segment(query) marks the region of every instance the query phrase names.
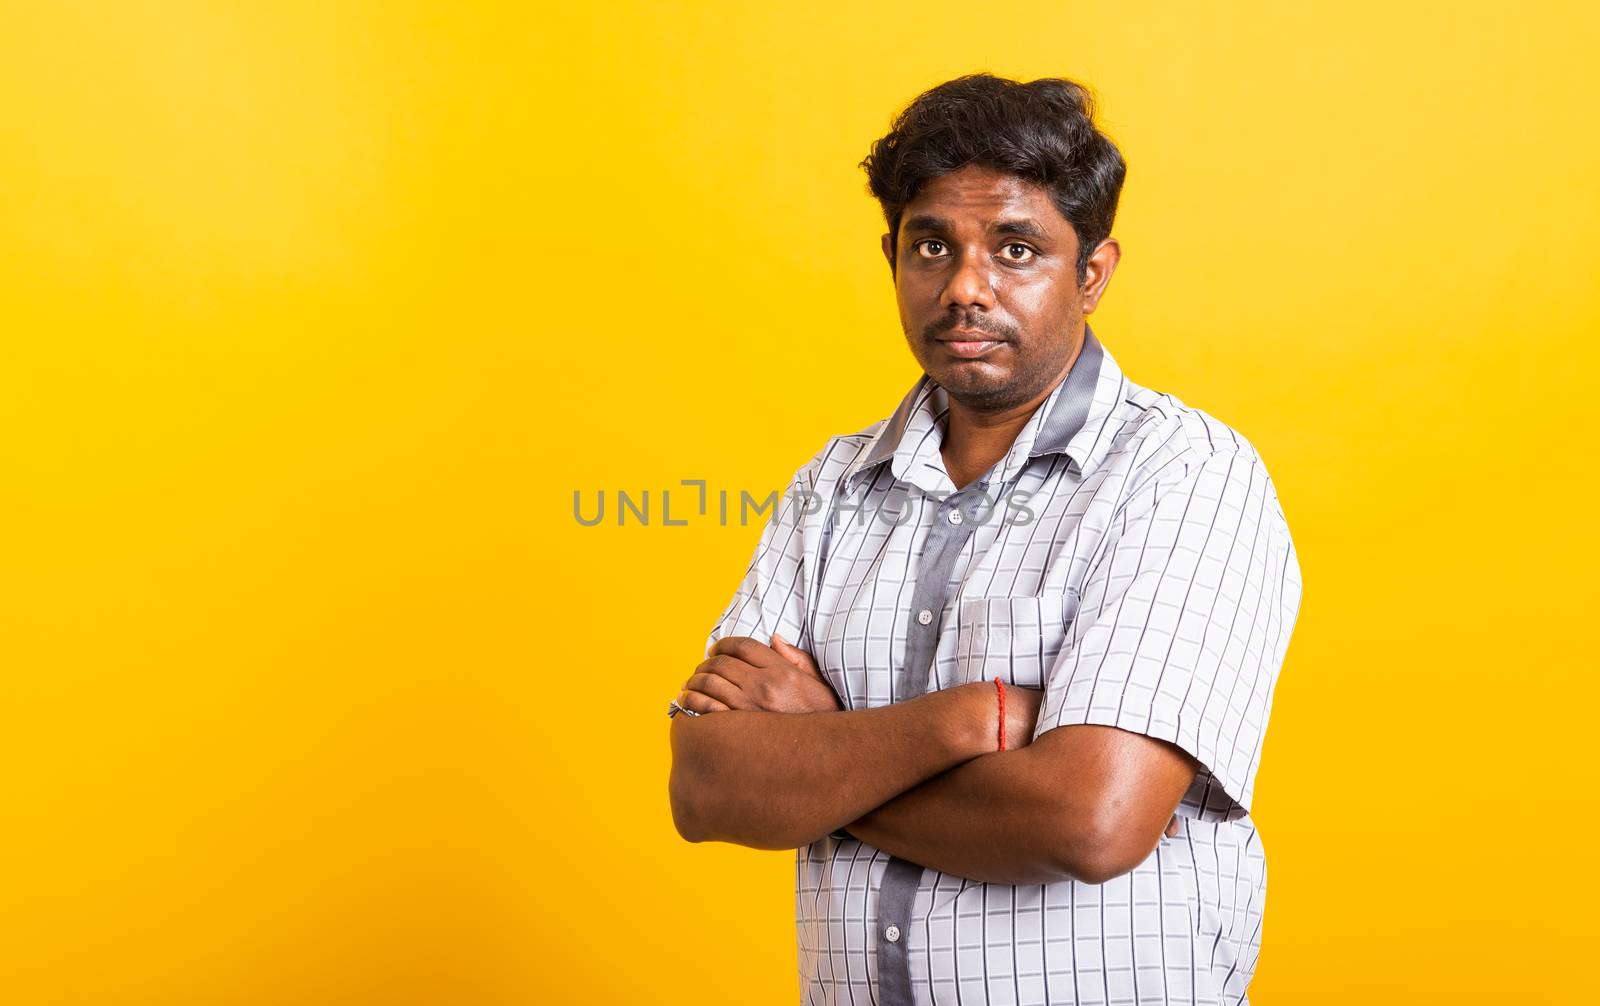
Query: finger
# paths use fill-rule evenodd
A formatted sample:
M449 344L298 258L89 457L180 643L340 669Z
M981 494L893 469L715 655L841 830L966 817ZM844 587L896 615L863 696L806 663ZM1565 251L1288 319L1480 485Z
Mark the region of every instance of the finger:
M811 655L786 641L782 636L775 632L772 637L774 650L787 659L818 679L823 681L823 676Z
M754 708L755 704L737 685L719 675L702 672L698 672L689 678L685 685L686 689L700 692L732 709L741 709Z
M1178 837L1180 830L1180 826L1178 818L1175 814L1168 825L1165 832L1168 837L1174 838Z
M730 636L716 640L708 652L712 655L724 655L736 658L757 667L771 667L779 663L786 662L770 647L754 638L739 636Z
M738 658L724 654L716 654L699 664L695 669L695 673L713 674L726 679L741 689L748 688L761 673L759 668L753 666Z
M700 692L691 690L681 691L678 701L679 706L698 713L728 711L728 706Z

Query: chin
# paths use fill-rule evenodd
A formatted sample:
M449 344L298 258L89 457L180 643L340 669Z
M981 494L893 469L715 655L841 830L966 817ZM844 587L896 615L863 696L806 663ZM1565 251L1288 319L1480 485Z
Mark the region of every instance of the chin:
M1006 404L1015 394L1013 375L988 369L980 374L980 368L969 366L931 375L949 394L967 405L989 407Z

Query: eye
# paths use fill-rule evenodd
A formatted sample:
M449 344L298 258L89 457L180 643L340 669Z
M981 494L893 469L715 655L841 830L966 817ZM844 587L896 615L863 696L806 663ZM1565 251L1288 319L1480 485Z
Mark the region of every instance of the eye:
M921 249L925 247L935 247L942 252L944 247L943 242L936 239L923 239L913 244L913 249L920 253ZM930 255L925 254L921 257L938 257L937 254Z
M1013 242L1003 247L1008 261L1020 263L1030 261L1036 252L1026 244Z

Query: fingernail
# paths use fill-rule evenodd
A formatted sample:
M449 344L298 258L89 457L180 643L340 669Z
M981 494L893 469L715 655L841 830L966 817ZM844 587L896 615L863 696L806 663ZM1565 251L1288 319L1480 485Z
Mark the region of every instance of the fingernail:
M778 633L774 631L773 638L774 640L787 646L787 641Z

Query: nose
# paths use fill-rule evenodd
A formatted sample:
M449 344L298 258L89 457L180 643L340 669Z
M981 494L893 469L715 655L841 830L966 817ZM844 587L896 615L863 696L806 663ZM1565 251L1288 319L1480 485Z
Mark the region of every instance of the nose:
M941 296L941 306L976 306L987 309L993 306L993 292L989 277L987 256L983 249L977 248L968 251L961 256Z

